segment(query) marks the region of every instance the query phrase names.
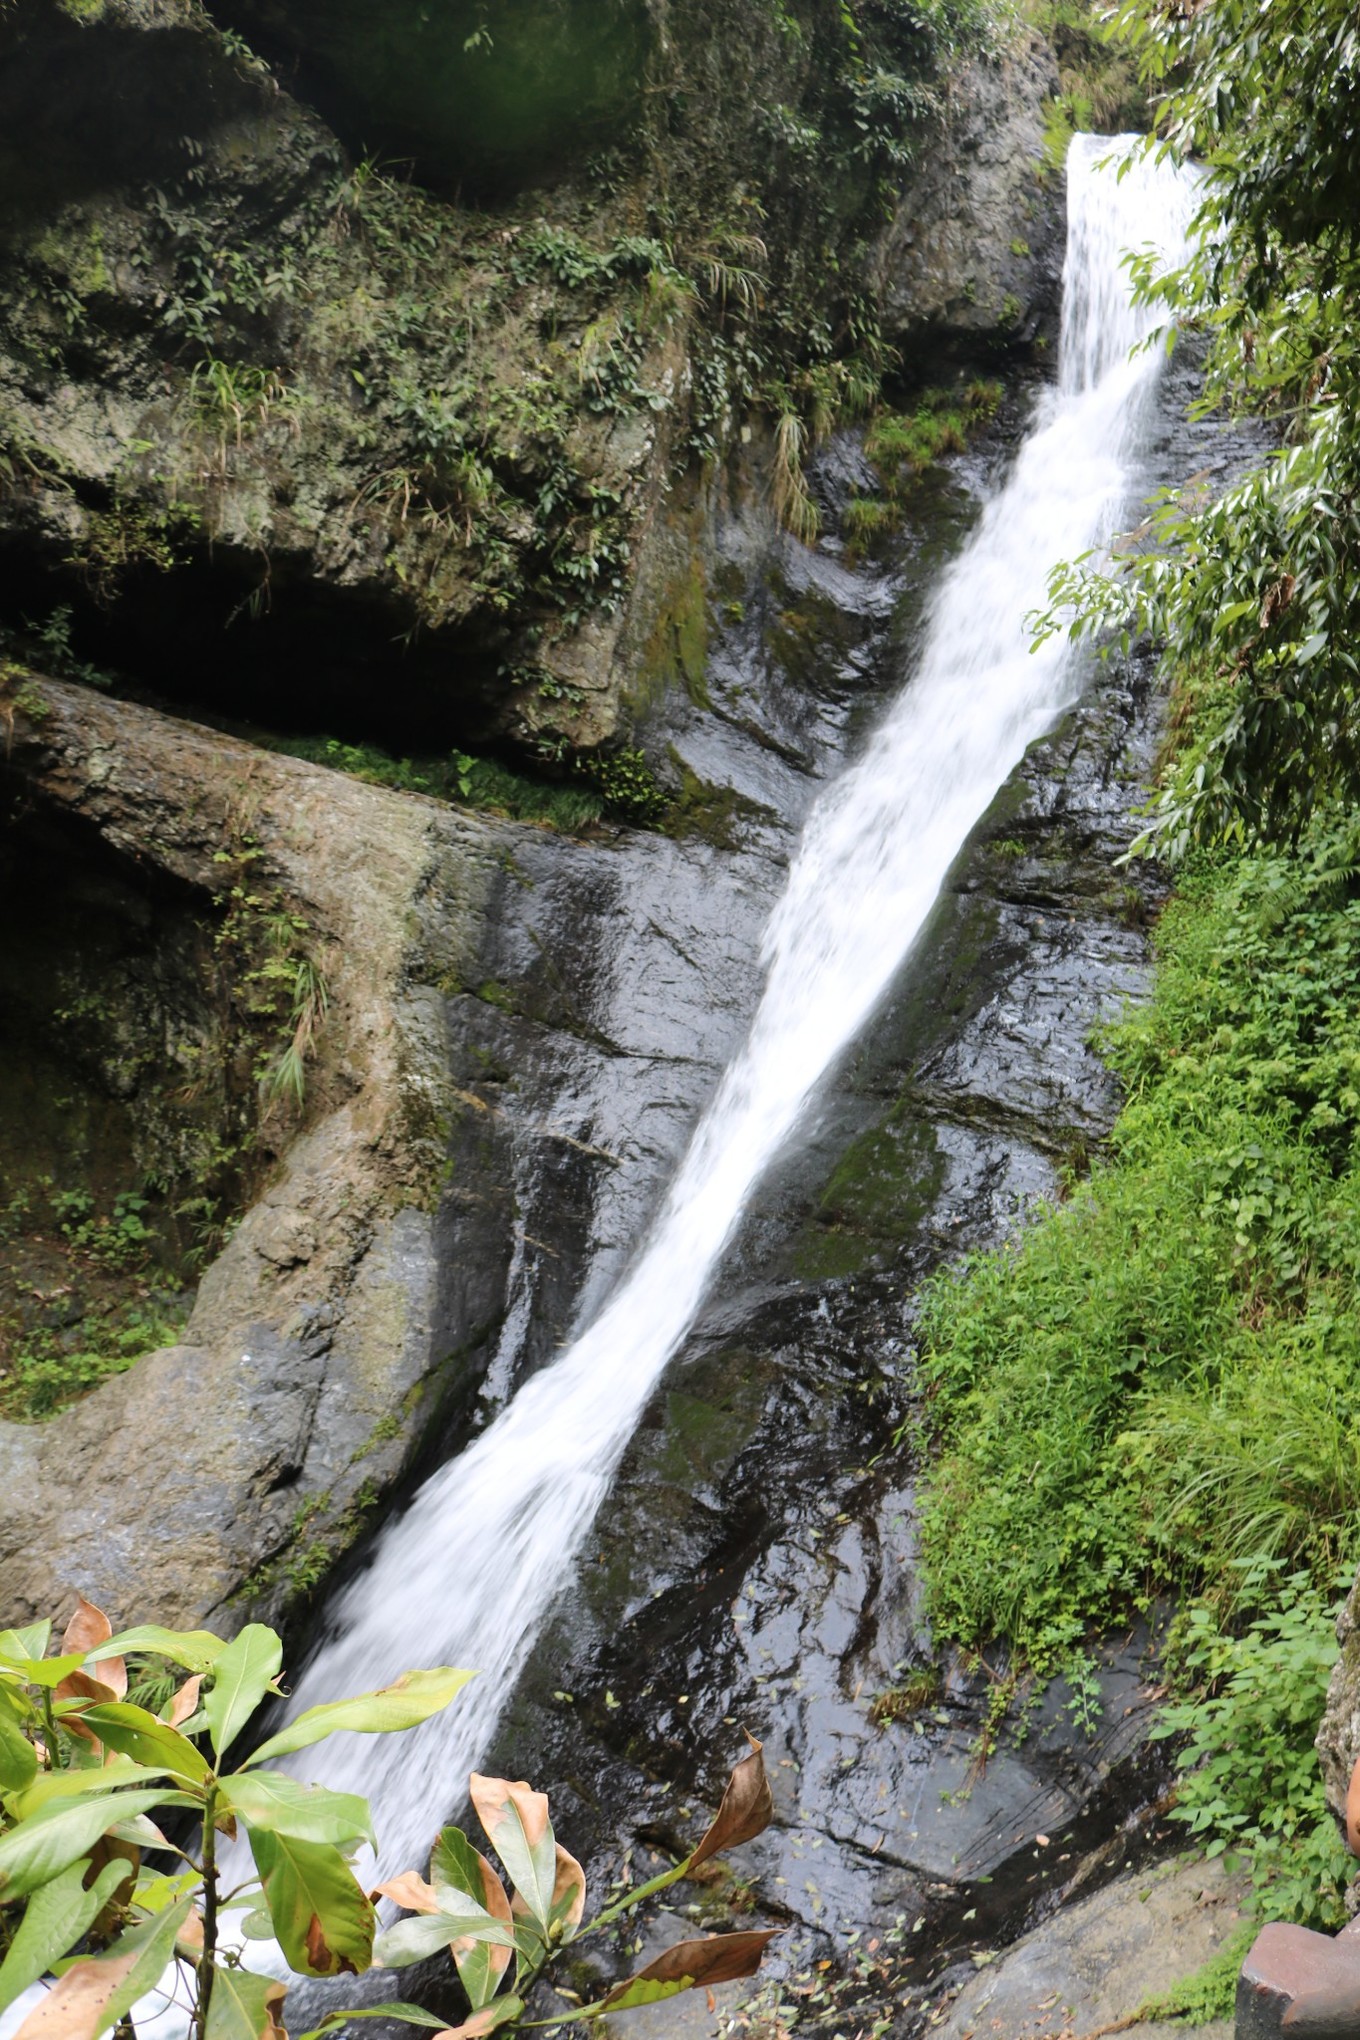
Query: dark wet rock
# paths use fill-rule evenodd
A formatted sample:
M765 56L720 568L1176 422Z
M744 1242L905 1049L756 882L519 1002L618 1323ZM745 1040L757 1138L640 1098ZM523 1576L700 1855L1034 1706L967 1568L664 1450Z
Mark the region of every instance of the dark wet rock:
M1058 91L1057 63L1048 45L1036 35L1002 56L971 64L953 85L940 135L898 200L896 212L874 251L874 271L889 332L919 343L923 329L932 339L966 347L988 338L1031 338L1056 315L1062 253L1063 216L1057 178L1044 168L1044 102Z

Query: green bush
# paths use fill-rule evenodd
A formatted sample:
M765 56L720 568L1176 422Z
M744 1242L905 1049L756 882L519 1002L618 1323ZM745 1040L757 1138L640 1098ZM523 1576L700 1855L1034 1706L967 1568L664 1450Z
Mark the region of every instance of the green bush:
M1245 1608L1242 1563L1260 1555L1327 1576L1355 1546L1360 1503L1360 1172L1352 1156L1360 1115L1360 899L1345 828L1317 824L1306 850L1229 858L1191 870L1159 929L1156 995L1111 1033L1106 1050L1129 1090L1107 1159L1019 1244L944 1275L926 1293L921 1324L926 1427L941 1450L925 1484L923 1533L932 1615L939 1630L973 1646L1003 1635L1038 1667L1057 1663L1093 1622L1116 1618L1163 1588L1206 1589L1223 1609Z

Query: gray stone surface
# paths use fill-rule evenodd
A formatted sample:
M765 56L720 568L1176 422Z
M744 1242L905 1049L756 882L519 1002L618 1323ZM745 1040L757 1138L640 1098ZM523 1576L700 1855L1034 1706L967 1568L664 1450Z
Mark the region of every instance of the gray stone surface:
M1167 1863L1122 1877L1094 1895L1061 1910L987 1966L963 1987L943 2020L930 2028L938 2040L1057 2040L1058 2035L1084 2035L1130 2017L1147 2001L1205 1964L1240 1925L1243 1887L1213 1862ZM1178 2022L1140 2022L1134 2030L1146 2040L1173 2040L1187 2030ZM1200 2040L1232 2040L1230 2021L1195 2028Z

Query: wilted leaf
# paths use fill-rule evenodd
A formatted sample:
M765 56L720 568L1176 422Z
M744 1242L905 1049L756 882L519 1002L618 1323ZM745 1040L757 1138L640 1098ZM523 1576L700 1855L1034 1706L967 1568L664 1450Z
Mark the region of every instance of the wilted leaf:
M81 1940L115 1890L127 1882L133 1871L127 1863L108 1863L88 1890L84 1884L88 1866L81 1860L32 1893L0 1968L0 2012L10 2005Z
M341 1730L360 1733L396 1732L412 1728L446 1707L472 1676L471 1672L444 1667L407 1672L387 1687L345 1700L312 1707L266 1742L246 1761L253 1766L311 1745Z
M0 1894L7 1900L30 1893L40 1885L49 1883L71 1864L84 1856L100 1836L119 1823L168 1799L162 1790L145 1789L122 1792L92 1791L86 1795L58 1798L0 1838Z
M213 1746L219 1758L243 1729L267 1693L273 1690L282 1664L282 1644L276 1632L261 1624L249 1624L218 1654L213 1667L213 1682L202 1704Z
M772 1793L763 1763L763 1744L748 1736L752 1751L732 1769L716 1818L689 1859L690 1870L725 1850L750 1840L762 1833L773 1817Z
M76 1669L62 1678L55 1688L53 1699L63 1725L67 1730L93 1742L98 1741L93 1731L85 1725L82 1717L88 1705L116 1701L118 1696L112 1686L82 1670Z
M363 1797L306 1784L279 1772L237 1773L221 1781L220 1802L236 1813L251 1827L312 1842L338 1844L358 1839L374 1840L369 1804Z
M247 1827L249 1839L278 1941L290 1966L301 1974L322 1976L361 1972L370 1966L376 1920L372 1905L338 1848L325 1844L297 1841L293 1837Z
M111 1622L101 1609L78 1593L77 1606L67 1623L62 1642L62 1652L87 1653L109 1641L113 1634Z
M144 1625L115 1635L108 1644L91 1652L88 1662L99 1663L106 1653L126 1655L135 1652L153 1653L194 1673L205 1674L227 1647L226 1641L205 1630L182 1632L155 1625Z
M581 1922L585 1905L585 1874L580 1863L560 1844L556 1844L556 1870L552 1906L552 1921L563 1929L564 1938L572 1938Z
M523 2001L513 1996L496 2001L473 2012L469 2019L455 2028L442 2030L436 2040L480 2040L501 2026L520 2016L525 2009Z
M105 1955L76 1962L22 2023L13 2040L96 2040L127 2013L135 2002L158 1982L172 1958L175 1938L192 1901L187 1899L125 1934Z
M37 1772L37 1754L31 1742L7 1716L0 1714L0 1790L9 1793L21 1791L31 1783Z
M614 1987L602 2002L605 2009L624 2009L699 1986L708 1986L756 1974L767 1943L778 1929L719 1935L678 1943L626 1981Z
M470 1779L470 1798L485 1830L501 1858L524 1905L546 1934L550 1922L556 1877L556 1847L546 1795L533 1790L525 1781L514 1782L473 1773Z
M373 1895L385 1897L405 1910L421 1913L434 1913L440 1910L439 1901L432 1885L413 1871L407 1871L377 1886Z
M512 1921L511 1906L503 1886L488 1860L476 1850L460 1829L451 1825L441 1831L431 1857L430 1870L434 1891L446 1902L457 1892L484 1906L488 1913L508 1928ZM511 1958L511 1948L461 1937L453 1942L450 1951L473 2008L479 2008L493 1998Z
M203 1674L194 1674L180 1686L172 1697L165 1717L169 1726L178 1729L193 1715L197 1707Z
M280 1980L239 1967L217 1964L214 1968L214 1979L206 2031L207 2040L286 2040L280 2016L287 1986Z
M1352 1855L1360 1856L1360 1760L1356 1762L1349 1782L1345 1811L1347 1844Z
M84 1711L81 1719L102 1743L146 1767L160 1769L197 1785L210 1776L210 1767L195 1745L171 1726L137 1705L121 1701L95 1704Z

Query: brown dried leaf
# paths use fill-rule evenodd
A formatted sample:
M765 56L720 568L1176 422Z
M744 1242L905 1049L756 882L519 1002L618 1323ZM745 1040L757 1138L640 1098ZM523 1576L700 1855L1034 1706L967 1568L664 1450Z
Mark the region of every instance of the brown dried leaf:
M110 1640L113 1633L111 1622L101 1609L78 1594L76 1610L69 1619L62 1641L62 1655L89 1651Z
M84 1700L88 1705L114 1701L120 1696L100 1679L81 1671L74 1671L60 1681L54 1691L54 1702ZM93 1732L82 1723L77 1713L62 1716L62 1724L68 1732L78 1735L99 1747L98 1741Z
M77 1962L54 1986L21 2024L13 2040L93 2040L106 2004L134 1968L139 1956L134 1952L121 1957Z
M1351 1776L1347 1793L1345 1813L1347 1843L1351 1853L1360 1857L1360 1759L1358 1759Z
M584 1872L579 1862L558 1843L556 1849L557 1870L553 1894L553 1906L554 1914L574 1888L574 1895L567 1911L561 1916L565 1932L568 1936L575 1933L583 1917L586 1893Z
M518 1998L510 1997L498 2000L472 2013L467 2021L452 2029L442 2029L432 2036L432 2040L482 2040L500 2026L517 2018L525 2008Z
M602 2002L605 2011L625 1999L635 1985L647 1983L673 1984L681 1989L716 1984L753 1975L757 1971L766 1945L778 1929L718 1935L676 1944L630 1978L615 1986ZM645 2001L644 1994L639 1993L637 2002Z
M752 1751L733 1768L716 1817L689 1860L691 1870L725 1850L755 1838L770 1824L774 1810L771 1790L763 1762L763 1745L748 1733Z
M498 1830L505 1827L507 1805L514 1808L531 1850L542 1840L549 1826L549 1802L546 1794L534 1791L526 1781L509 1781L473 1773L470 1779L470 1796L474 1807L488 1834L495 1840Z
M433 1886L414 1871L408 1870L393 1879L377 1886L373 1896L387 1897L404 1909L413 1912L431 1914L439 1912L441 1908Z
M197 1674L189 1678L180 1686L171 1699L167 1719L169 1725L177 1729L194 1714L197 1709L200 1689L203 1681L203 1674Z

